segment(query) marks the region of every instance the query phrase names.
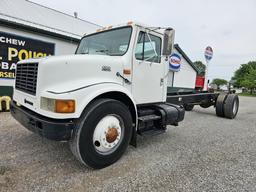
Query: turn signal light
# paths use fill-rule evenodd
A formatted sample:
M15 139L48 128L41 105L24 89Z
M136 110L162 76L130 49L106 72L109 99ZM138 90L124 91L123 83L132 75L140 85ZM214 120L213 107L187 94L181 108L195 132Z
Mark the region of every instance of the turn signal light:
M131 21L127 22L127 25L132 25L133 23L134 22Z
M125 75L130 75L131 74L131 70L129 69L124 69L123 72Z
M73 100L55 100L55 112L60 113L74 113L75 111L75 101Z

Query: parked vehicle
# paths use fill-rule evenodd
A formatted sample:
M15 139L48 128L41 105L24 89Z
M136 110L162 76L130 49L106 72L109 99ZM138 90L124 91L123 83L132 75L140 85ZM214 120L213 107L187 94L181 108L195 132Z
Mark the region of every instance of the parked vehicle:
M16 76L13 99L11 103L11 112L14 118L28 129L50 139L60 141L69 141L71 150L78 160L82 163L96 169L105 167L114 163L123 155L129 143L136 146L136 135L165 133L168 124L176 126L184 119L185 109L190 110L197 104L205 107L216 106L216 112L218 116L233 118L237 115L239 101L237 95L229 94L222 95L207 92L186 94L167 94L168 58L172 51L174 39L174 30L170 28L162 29L148 27L130 22L116 27L108 27L83 37L74 55L61 56L24 60L17 64Z

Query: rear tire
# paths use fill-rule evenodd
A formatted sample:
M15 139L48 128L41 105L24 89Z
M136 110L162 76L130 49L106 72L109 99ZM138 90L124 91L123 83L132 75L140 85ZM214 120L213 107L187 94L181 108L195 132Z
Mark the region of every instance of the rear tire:
M184 104L184 109L187 111L192 111L194 107L194 105L192 104Z
M239 99L237 95L235 94L229 94L226 99L225 101L224 108L224 113L226 118L232 119L236 117L238 111L239 105Z
M219 96L217 98L216 103L216 107L215 105L216 109L216 115L220 117L225 117L224 110L224 103L227 96L226 94L219 94Z
M129 110L127 106L119 101L111 99L99 99L94 102L85 110L81 116L76 128L73 133L72 138L70 142L70 146L71 150L78 160L82 163L90 167L97 169L103 168L108 166L112 164L118 160L123 154L127 148L132 136L132 118ZM109 137L107 131L108 133L111 128L112 137Z

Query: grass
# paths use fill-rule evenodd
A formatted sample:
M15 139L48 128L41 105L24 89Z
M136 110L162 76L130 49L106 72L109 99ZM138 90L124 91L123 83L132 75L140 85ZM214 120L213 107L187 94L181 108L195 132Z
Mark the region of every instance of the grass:
M237 95L242 96L247 96L252 97L256 97L256 93L251 94L249 93L240 93Z

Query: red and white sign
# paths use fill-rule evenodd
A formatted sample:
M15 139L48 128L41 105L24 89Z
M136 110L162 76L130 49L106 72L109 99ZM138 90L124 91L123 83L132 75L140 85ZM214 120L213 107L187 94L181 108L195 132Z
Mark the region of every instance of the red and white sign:
M204 53L206 61L208 62L212 59L213 55L213 51L212 47L208 46L207 46L205 50L205 53Z

